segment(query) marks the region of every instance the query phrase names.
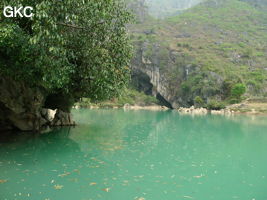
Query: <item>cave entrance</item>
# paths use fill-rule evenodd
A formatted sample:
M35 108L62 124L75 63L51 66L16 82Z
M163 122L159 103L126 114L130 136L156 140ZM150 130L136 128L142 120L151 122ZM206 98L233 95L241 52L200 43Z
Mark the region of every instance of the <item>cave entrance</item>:
M156 97L159 101L160 105L163 106L167 107L171 109L173 109L172 105L162 96L160 95L162 94L157 93Z
M132 75L131 83L134 88L141 92L143 92L147 95L154 96L158 99L159 103L159 105L169 107L167 108L173 109L172 105L157 91L153 91L153 87L154 87L152 83L151 82L150 77L146 74L139 70L135 70L133 74Z

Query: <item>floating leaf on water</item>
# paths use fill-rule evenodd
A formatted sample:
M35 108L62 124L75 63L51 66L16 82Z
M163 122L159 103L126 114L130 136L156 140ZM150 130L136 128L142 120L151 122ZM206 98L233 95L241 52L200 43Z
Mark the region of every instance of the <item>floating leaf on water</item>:
M202 174L201 175L195 176L193 177L196 178L201 178L205 175Z
M189 196L183 196L184 198L193 199L193 197Z
M64 177L70 175L70 173L68 172L65 173L57 175L60 177Z
M102 191L109 192L111 188L103 188Z
M59 190L63 188L63 185L54 185L54 189Z
M6 181L8 180L0 179L0 180L0 184L8 182Z

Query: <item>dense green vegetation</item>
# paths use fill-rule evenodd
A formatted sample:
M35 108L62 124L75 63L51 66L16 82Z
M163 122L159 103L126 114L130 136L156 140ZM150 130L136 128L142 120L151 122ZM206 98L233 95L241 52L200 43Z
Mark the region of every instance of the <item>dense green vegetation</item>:
M30 18L6 18L2 15L0 21L0 75L11 77L14 79L26 82L29 86L43 88L48 97L48 106L57 108L60 105L52 105L61 102L60 98L74 100L83 97L88 97L92 99L108 99L114 96L117 96L127 83L129 78L129 62L131 55L131 48L125 26L130 21L131 17L130 13L126 10L125 5L119 0L112 1L98 0L67 0L63 2L59 1L33 0L4 0L0 2L0 9L2 12L4 5L17 6L22 5L33 6L35 15ZM54 101L56 96L58 101Z
M119 108L124 106L125 104L143 106L148 106L152 105L159 104L159 101L155 97L147 95L142 92L139 92L134 89L125 89L127 90L123 90L123 91L119 97L106 101L92 101L91 99L87 98L81 98L79 102L75 103L75 106L82 107L93 107L112 108L117 107Z
M143 55L146 59L153 60L160 57L158 66L161 73L168 79L169 85L169 90L173 92L175 96L183 98L186 105L193 105L195 100L201 100L195 97L199 96L206 104L211 100L211 104L217 103L221 102L221 107L226 104L239 102L244 97L251 97L256 96L263 97L267 96L266 90L267 64L267 25L266 27L267 15L266 8L264 3L257 2L256 6L254 1L222 0L208 0L192 8L180 15L161 20L150 20L133 28L133 34L132 39L136 47L136 51L140 51L140 47L144 48ZM156 45L160 47L155 50Z

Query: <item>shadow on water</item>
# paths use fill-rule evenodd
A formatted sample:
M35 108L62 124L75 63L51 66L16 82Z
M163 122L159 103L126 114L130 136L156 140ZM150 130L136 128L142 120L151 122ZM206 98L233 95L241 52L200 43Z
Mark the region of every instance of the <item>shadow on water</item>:
M56 128L47 133L42 134L30 133L7 133L1 136L0 142L1 146L0 147L1 151L0 155L2 159L8 156L8 160L12 158L17 161L15 162L34 163L38 162L42 159L42 162L49 162L53 160L57 155L62 155L80 151L79 144L69 138L70 133L72 128L68 127L63 128ZM18 154L23 155L27 155L25 156L17 157ZM8 151L8 155L2 154Z

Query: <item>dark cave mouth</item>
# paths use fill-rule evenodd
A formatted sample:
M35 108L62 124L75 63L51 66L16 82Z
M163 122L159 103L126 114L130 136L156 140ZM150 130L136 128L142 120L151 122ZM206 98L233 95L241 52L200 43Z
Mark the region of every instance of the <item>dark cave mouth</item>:
M154 90L153 88L154 88L153 84L151 82L150 77L146 74L138 70L133 73L132 76L132 84L138 91L143 92L147 95L151 96L155 96L159 102L159 105L164 106L168 108L173 109L173 108L170 102L167 101L159 92Z
M157 93L156 97L159 101L159 104L162 106L169 107L167 108L173 109L172 105L159 93Z

